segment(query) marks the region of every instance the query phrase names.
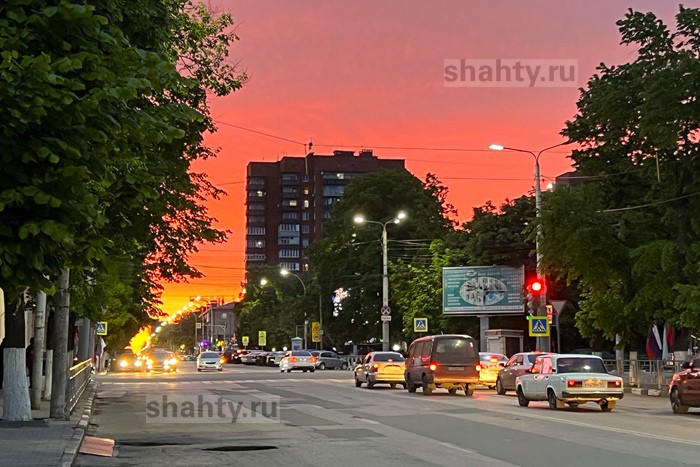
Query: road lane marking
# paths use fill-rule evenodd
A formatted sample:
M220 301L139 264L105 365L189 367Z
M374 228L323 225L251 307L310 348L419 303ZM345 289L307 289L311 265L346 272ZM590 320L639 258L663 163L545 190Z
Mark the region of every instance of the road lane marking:
M438 444L453 449L469 454L476 454L476 451L475 451L460 447L451 443L445 442L438 442Z

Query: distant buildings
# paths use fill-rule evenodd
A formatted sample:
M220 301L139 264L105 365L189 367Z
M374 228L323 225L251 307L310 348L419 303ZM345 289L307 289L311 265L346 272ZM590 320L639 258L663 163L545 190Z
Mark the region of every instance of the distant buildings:
M353 151L335 150L332 156L315 155L311 153L304 157L285 157L277 162L250 162L247 168L246 228L246 270L250 265L265 264L279 266L292 271L302 271L308 269L308 259L305 252L310 243L321 238L323 233L322 224L330 215L333 207L343 194L345 187L354 179L366 173L382 170L398 170L406 168L402 159L382 160L373 154L372 150L361 150L357 156Z
M560 186L566 186L575 187L580 186L585 177L582 177L581 174L576 171L570 171L560 175L555 178L555 185Z

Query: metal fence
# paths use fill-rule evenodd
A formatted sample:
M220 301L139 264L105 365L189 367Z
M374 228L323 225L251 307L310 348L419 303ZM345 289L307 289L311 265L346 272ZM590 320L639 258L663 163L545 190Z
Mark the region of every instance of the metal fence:
M93 371L92 360L88 359L71 367L70 367L68 384L67 389L67 413L72 413L78 401L88 385Z
M682 361L672 360L604 360L608 370L622 377L626 386L632 387L663 390L667 389L673 374L681 370Z

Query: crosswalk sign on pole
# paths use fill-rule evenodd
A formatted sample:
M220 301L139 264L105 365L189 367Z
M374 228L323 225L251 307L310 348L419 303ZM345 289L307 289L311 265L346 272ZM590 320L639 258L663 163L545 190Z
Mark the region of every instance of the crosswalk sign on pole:
M107 335L108 322L97 322L95 325L95 331L96 335L98 335L102 336Z
M546 316L533 316L529 321L529 336L534 337L550 337L550 330L549 321Z
M262 347L266 346L266 331L259 331L258 334L258 346Z
M428 332L428 319L426 318L414 318L414 332L418 333L421 332Z

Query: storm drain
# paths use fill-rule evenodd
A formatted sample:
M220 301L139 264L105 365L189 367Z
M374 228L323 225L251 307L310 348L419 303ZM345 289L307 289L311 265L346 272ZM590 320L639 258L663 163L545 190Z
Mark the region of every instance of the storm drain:
M251 445L243 446L240 445L236 446L224 446L208 448L205 448L202 450L207 451L229 452L236 451L257 451L277 449L277 446L271 446Z

